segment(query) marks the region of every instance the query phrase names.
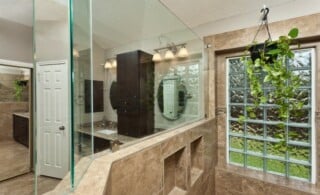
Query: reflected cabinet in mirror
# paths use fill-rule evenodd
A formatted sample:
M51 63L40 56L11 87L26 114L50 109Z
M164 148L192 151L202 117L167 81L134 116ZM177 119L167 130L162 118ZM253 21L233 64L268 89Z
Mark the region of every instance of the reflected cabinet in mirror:
M179 75L168 75L163 78L159 84L157 95L158 104L160 112L161 112L163 117L169 120L175 120L179 119L184 112L185 108L186 108L187 100L190 96L187 94L187 90Z

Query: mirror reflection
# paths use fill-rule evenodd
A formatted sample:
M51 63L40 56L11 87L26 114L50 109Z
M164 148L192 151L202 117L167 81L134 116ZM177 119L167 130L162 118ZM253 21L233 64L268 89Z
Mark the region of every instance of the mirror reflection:
M187 90L179 75L167 75L160 81L157 93L158 104L160 112L161 112L163 117L169 120L175 120L179 119L184 112L186 107L188 95L187 94Z

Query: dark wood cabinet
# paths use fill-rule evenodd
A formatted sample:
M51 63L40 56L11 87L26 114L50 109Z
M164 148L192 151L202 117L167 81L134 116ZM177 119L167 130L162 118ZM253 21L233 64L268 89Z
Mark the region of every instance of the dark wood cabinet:
M117 86L118 104L117 108L118 120L118 134L120 134L135 137L141 137L153 133L154 127L154 64L152 60L152 55L139 50L117 55Z
M20 116L15 114L13 114L13 136L15 140L16 141L26 146L27 147L29 147L29 118Z

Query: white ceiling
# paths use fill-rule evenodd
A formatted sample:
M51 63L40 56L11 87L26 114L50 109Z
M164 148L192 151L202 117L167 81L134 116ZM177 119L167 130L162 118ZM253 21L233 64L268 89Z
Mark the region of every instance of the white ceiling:
M320 12L320 0L159 0L165 5L201 37L208 35L254 26L259 24L259 16L260 18L259 10L265 5L270 8L269 21L272 22L307 15Z
M1 18L29 26L32 26L33 7L32 0L0 0L0 18Z
M143 0L139 1L125 0L93 0L93 17L94 37L96 41L105 48L119 44L122 44L159 35L159 31L163 34L181 30L185 28L174 16L178 16L182 21L190 27L201 37L212 34L243 28L250 26L257 25L259 21L259 11L265 3L270 9L270 21L276 21L320 12L320 0L160 0L165 6L171 10L173 14L169 13L155 0ZM30 26L32 26L32 4L33 0L0 0L0 17L11 21ZM35 0L43 4L42 9L37 11L43 20L53 20L58 16L62 17L67 15L62 13L59 14L59 10L67 4L68 0ZM57 14L50 15L46 10L54 8ZM82 14L83 21L88 20L89 15ZM83 29L88 28L85 23Z

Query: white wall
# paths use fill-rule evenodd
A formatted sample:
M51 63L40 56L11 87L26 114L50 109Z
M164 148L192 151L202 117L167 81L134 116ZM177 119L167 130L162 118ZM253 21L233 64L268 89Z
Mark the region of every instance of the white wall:
M12 60L16 61L29 62L33 62L33 38L32 27L27 26L6 20L2 19L0 19L0 59Z

